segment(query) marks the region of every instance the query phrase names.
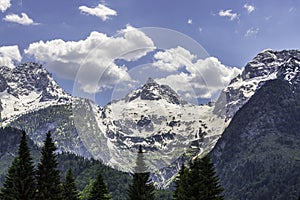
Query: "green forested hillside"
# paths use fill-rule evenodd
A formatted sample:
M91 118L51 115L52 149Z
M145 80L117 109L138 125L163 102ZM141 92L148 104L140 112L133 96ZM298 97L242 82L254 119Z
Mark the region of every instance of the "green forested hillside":
M100 170L104 178L110 192L111 192L113 199L119 200L126 199L126 194L128 186L131 182L131 178L130 174L118 171L111 168L103 164L99 161L91 159L88 159L71 154L67 153L58 154L58 168L61 174L62 180L63 180L69 168L72 167L73 173L76 179L76 183L77 187L80 191L84 191L83 194L88 191L89 185L96 177ZM21 131L17 129L8 127L6 128L0 128L0 187L1 187L7 173L7 170L16 154L20 141L21 135ZM32 156L36 165L39 161L40 157L40 149L35 145L34 145L33 141L27 138L29 148L30 148ZM171 192L163 190L156 190L156 199L171 199Z
M286 81L280 79L266 82L254 95L236 114L211 153L214 162L216 166L216 170L221 180L221 183L225 190L225 197L228 199L254 199L258 200L273 199L298 199L300 192L300 136L299 132L300 128L300 95L299 90L291 85Z

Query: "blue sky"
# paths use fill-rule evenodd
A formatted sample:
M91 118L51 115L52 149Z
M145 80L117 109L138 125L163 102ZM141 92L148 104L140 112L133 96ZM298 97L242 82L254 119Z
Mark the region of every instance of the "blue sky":
M220 76L211 79L217 78L222 79L224 74L226 81L219 84L225 85L228 80L260 51L267 48L278 50L285 49L298 49L300 44L300 27L297 20L300 16L300 3L296 0L288 0L284 1L274 0L255 1L231 0L226 1L216 0L191 0L187 1L179 0L154 0L150 1L142 0L135 0L85 1L81 0L71 1L54 0L50 1L40 0L23 1L17 0L0 0L0 56L0 63L8 65L12 62L36 61L44 64L62 86L71 94L78 68L72 68L73 61L69 60L59 61L61 59L73 58L74 55L80 56L78 48L86 47L87 43L74 47L81 41L87 41L88 37L101 40L106 35L108 39L120 37L124 39L124 45L132 46L145 45L154 48L158 46L147 39L147 35L139 34L132 34L132 37L138 37L142 38L140 43L134 41L116 34L145 27L158 27L177 31L191 38L200 44L213 59L199 63L197 59L191 57L191 61L196 67L204 65L211 68L220 72ZM83 79L79 81L78 87L83 88L89 94L101 92L105 94L109 93L120 78L128 84L133 83L128 74L131 68L128 63L138 60L147 54L150 59L157 61L160 59L163 64L182 65L174 68L178 75L185 76L186 80L191 80L191 78L182 74L186 63L180 61L171 63L158 56L153 57L158 50L149 55L151 51L145 50L139 54L126 58L120 63L113 59L115 76L108 76L103 78L103 87L92 86ZM199 85L194 85L196 80L192 80L191 86L197 94L195 98L204 97L203 92ZM182 53L188 56L184 50L180 49L175 50L177 44L175 43L173 50L167 49L162 50L171 53ZM55 43L47 44L47 41L53 41L59 39L63 40L60 44ZM221 85L208 87L214 93ZM175 74L167 80L163 79L168 83L174 82ZM174 84L175 90L180 91L185 89L178 87L180 83ZM111 52L101 51L102 54L107 55L111 60ZM55 54L56 60L49 58L49 53ZM112 51L118 46L109 46L106 48ZM99 100L100 104L109 101L109 97L104 100ZM169 71L160 65L156 65L163 71ZM223 66L237 67L228 69ZM209 69L204 72L200 70L203 76ZM74 45L65 43L73 41ZM48 56L42 55L43 50ZM31 43L36 45L30 48ZM49 51L53 49L58 52ZM193 72L189 71L188 76Z

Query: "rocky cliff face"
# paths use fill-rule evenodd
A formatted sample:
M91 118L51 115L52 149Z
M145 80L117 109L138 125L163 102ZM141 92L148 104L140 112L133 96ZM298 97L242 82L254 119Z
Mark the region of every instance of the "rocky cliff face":
M291 84L299 82L299 77L300 51L296 50L289 50L279 51L269 50L265 50L260 53L249 62L245 67L242 74L233 79L229 85L223 90L216 104L214 112L219 115L227 118L231 119L234 115L250 98L266 81L276 79L283 79L289 81Z
M55 82L51 76L42 66L35 63L26 63L12 69L4 66L0 67L0 81L1 85L0 88L1 112L1 120L3 125L4 125L16 119L17 117L33 111L48 107L54 105L70 104L72 100L71 94L69 95Z
M299 195L300 178L299 174L300 168L300 154L299 149L300 141L299 104L300 100L299 83L299 68L300 64L299 59L300 51L274 51L268 50L259 54L246 66L244 71L240 77L232 82L229 90L224 90L230 99L233 91L237 91L234 84L238 83L242 80L252 83L250 88L255 88L255 94L249 99L246 95L248 90L243 90L239 93L242 98L234 105L228 103L228 108L235 106L240 106L240 103L247 101L247 103L238 110L234 116L230 124L224 132L211 153L217 172L221 179L221 183L225 189L225 197L229 199L297 199ZM255 86L253 83L255 79Z
M160 85L150 78L143 86L131 92L122 99L110 103L103 108L88 100L73 97L60 88L47 71L40 65L33 63L27 63L12 69L0 67L2 87L0 95L2 108L1 113L2 126L11 126L26 130L36 144L41 145L47 131L51 131L59 151L70 152L83 156L101 159L104 163L123 171L131 171L135 163L137 146L142 145L148 153L148 164L150 169L157 172L155 179L161 186L165 186L170 178L175 174L183 161L182 154L192 149L195 155L210 151L224 129L224 120L213 113L213 105L193 105L186 102L173 90L168 85Z
M143 86L131 92L122 99L112 102L107 105L99 112L93 111L101 134L97 136L101 139L100 143L107 147L106 149L93 147L92 154L97 156L101 159L106 161L109 165L114 166L120 170L131 171L135 164L136 152L140 144L147 151L146 162L150 171L156 172L154 180L158 182L160 186L165 186L172 177L178 170L184 160L181 156L185 153L190 153L195 156L210 151L224 129L225 125L224 119L213 114L213 105L193 105L186 102L180 98L178 94L168 86L159 84L150 78Z
M75 98L63 91L55 82L47 71L35 63L27 63L12 69L0 67L0 84L1 114L2 126L11 125L21 129L25 129L36 144L42 144L46 132L50 130L60 151L72 152L82 156L100 159L106 164L121 170L131 170L134 164L138 145L143 145L148 154L147 159L151 170L159 169L153 177L159 186L166 186L178 170L181 164L188 157L197 155L202 156L212 149L235 114L252 96L270 80L276 79L281 80L290 85L293 92L298 92L299 73L299 51L282 51L264 50L245 66L243 73L235 78L223 91L215 104L203 105L192 105L184 101L168 86L158 84L152 79L136 90L132 91L122 99L114 101L102 108L90 101L85 99ZM188 155L184 159L183 154Z

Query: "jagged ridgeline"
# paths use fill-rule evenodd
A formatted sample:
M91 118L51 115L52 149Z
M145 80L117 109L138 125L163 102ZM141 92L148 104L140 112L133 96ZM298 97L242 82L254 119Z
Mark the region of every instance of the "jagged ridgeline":
M98 106L94 102L69 95L56 83L48 72L41 66L35 63L26 63L12 69L0 66L2 87L0 92L1 106L1 116L2 126L11 126L24 129L36 145L41 146L46 132L50 130L53 138L60 152L71 152L87 158L93 157L101 160L106 164L127 172L132 169L135 158L135 153L127 154L129 149L132 153L141 143L152 156L147 156L153 164L153 168L161 170L153 174L153 179L159 186L163 187L167 185L178 170L182 162L182 155L186 148L194 147L194 154L201 152L208 152L214 145L224 128L224 119L213 113L214 108L213 104L207 105L193 105L186 102L172 89L168 86L159 84L150 78L143 86L131 92L122 99L114 101L103 107ZM129 159L124 159L125 155Z
M170 87L158 84L152 79L120 100L113 101L102 108L89 100L72 97L61 89L46 70L34 63L27 63L13 69L5 68L0 68L1 75L0 80L1 118L2 126L12 125L25 130L34 143L40 146L47 131L51 130L59 151L64 152L71 152L88 158L100 155L105 164L119 168L115 163L121 163L122 171L132 167L123 162L121 151L128 149L135 149L138 145L143 144L146 151L151 152L157 151L164 154L170 160L160 160L160 156L149 157L153 163L163 163L165 167L151 177L160 186L167 186L173 179L179 168L186 158L179 155L185 152L186 156L202 155L210 151L215 146L211 154L224 188L226 196L230 199L244 199L256 195L257 199L267 199L268 194L280 199L284 195L293 199L300 192L297 188L299 181L299 134L295 132L299 129L299 110L300 50L286 50L282 51L264 50L246 65L242 73L232 80L228 86L223 90L216 102L205 105L192 105L182 100ZM76 103L80 103L75 108L80 111L89 111L76 118L73 108ZM187 147L193 150L191 155L184 151L182 147ZM100 139L106 141L99 146L96 141ZM44 84L37 84L41 79ZM131 156L131 160L135 160L135 156ZM227 125L226 131L222 134Z
M300 87L299 83L300 77L300 51L286 51L278 52L269 50L261 53L250 62L246 67L243 73L239 78L249 82L248 88L252 87L251 83L258 80L258 77L265 81L260 83L260 87L250 99L234 116L230 124L222 135L211 153L214 162L216 166L217 173L225 190L225 197L229 199L298 199L300 192L300 136L299 132L300 128ZM229 87L233 91L234 85L239 80L235 80Z

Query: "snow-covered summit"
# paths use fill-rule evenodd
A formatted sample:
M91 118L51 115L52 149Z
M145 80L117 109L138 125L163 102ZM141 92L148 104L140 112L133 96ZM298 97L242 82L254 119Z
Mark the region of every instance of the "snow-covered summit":
M50 122L45 126L62 130L55 138L62 149L66 149L80 155L83 148L97 159L101 159L107 164L122 170L129 170L135 162L136 154L129 154L142 144L147 153L148 157L153 167L165 167L155 179L162 187L176 173L180 166L180 156L188 149L196 150L199 156L209 152L213 147L234 115L266 81L279 78L287 81L294 86L299 83L300 52L298 50L284 51L265 50L253 58L245 67L242 73L235 78L231 82L223 91L215 104L205 105L193 105L186 102L172 89L168 86L159 84L151 78L139 88L131 92L122 99L110 103L102 108L92 102L88 101L86 108L82 105L79 110L87 110L86 115L79 115L80 121L76 123L71 121L77 117L69 116L59 128L54 123ZM62 104L69 104L74 98L66 93L53 79L49 73L40 65L33 63L27 63L14 68L0 67L0 103L2 125L13 121L20 116L36 111L40 109ZM72 130L72 134L64 135L68 130ZM81 148L73 148L74 144L78 145ZM69 126L64 125L70 119ZM82 134L77 129L82 127ZM74 124L78 124L75 131ZM90 114L93 120L89 121ZM95 133L89 135L91 131Z
M223 131L226 125L224 120L212 113L214 108L212 105L194 105L183 101L179 95L172 89L169 86L157 84L153 79L150 78L144 85L128 94L125 98L112 102L107 105L99 112L94 112L100 129L102 134L101 138L107 138L100 143L107 145L107 154L95 148L92 149L94 155L103 160L107 161L106 163L121 170L127 171L134 167L136 156L134 149L137 149L141 144L147 152L147 162L151 170L156 170L165 168L172 171L157 172L160 173L166 173L166 175L159 175L159 180L155 179L163 187L181 165L182 161L180 158L184 152L194 148L196 154L201 154L211 150ZM168 168L172 164L173 168Z
M31 62L22 64L14 68L10 68L3 66L0 67L0 90L1 120L4 124L14 119L18 116L52 105L67 104L71 102L72 96L68 94L56 83L48 72L40 65L36 63Z
M277 51L269 49L266 49L253 58L245 67L242 73L233 79L230 83L222 92L216 104L214 112L221 116L231 119L234 115L250 98L266 81L274 79L280 79L287 80L290 84L297 85L300 81L300 50L289 50Z
M153 78L149 77L148 81L141 87L131 92L125 97L125 101L128 102L132 101L138 98L142 100L156 100L165 99L167 102L175 104L186 104L186 101L185 101L171 88L167 85L161 85L156 82Z
M257 77L264 77L269 76L274 73L280 72L279 77L284 70L285 72L286 73L290 73L292 69L298 65L299 65L300 55L300 51L296 50L290 50L276 51L268 49L261 52L246 65L244 70L242 74L242 79L245 80Z
M134 165L136 158L135 149L141 145L148 153L148 161L152 170L167 168L163 171L159 171L155 179L162 187L176 173L182 162L180 158L186 149L194 149L196 153L202 154L211 150L225 128L224 120L213 113L213 105L193 105L186 102L172 89L166 85L160 85L151 78L141 87L131 92L122 99L110 103L103 108L101 108L91 101L73 97L65 92L42 66L35 63L26 63L14 68L0 67L0 92L1 118L2 126L13 125L24 128L25 123L30 137L38 144L42 143L44 133L49 130L53 131L53 136L58 148L62 151L72 152L79 155L92 156L96 159L100 159L105 163L118 169L126 171L131 170ZM55 107L58 105L67 105L60 107ZM74 110L71 104L76 105Z

